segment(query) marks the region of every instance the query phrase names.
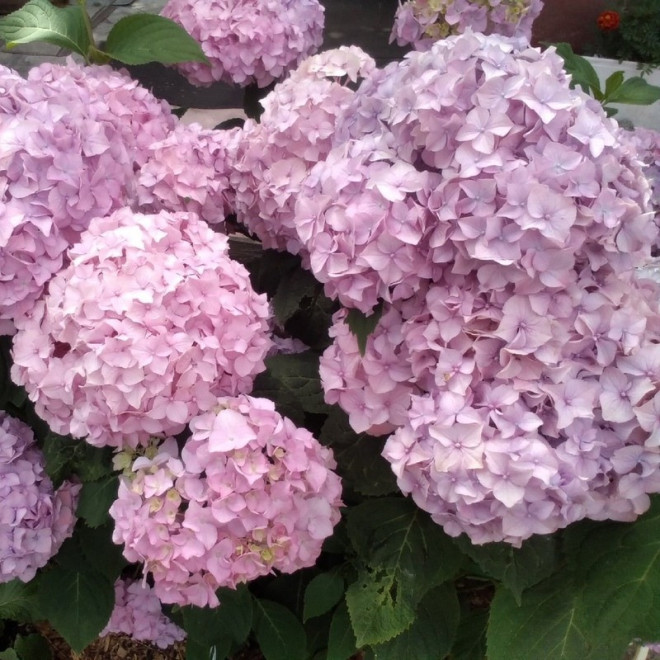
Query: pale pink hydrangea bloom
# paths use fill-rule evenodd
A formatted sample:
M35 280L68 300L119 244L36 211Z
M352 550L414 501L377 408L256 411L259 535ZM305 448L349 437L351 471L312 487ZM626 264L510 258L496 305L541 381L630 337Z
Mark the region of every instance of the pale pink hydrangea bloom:
M24 423L0 410L0 583L18 579L26 583L35 576L37 569L43 567L72 533L76 520L75 513L80 485L65 481L56 491L46 473L44 458L37 446L31 429Z
M153 143L149 148L149 160L140 170L137 183L137 194L140 211L151 212L162 210L194 212L210 224L217 225L224 221L225 217L234 212L234 196L229 181L233 158L240 135L239 129L224 131L203 129L197 124L188 125L181 123L163 140Z
M49 292L29 317L21 321L14 341L12 379L25 386L38 411L54 431L84 438L95 446L135 447L148 441L152 435L179 434L192 417L214 405L217 397L251 391L254 376L265 368L264 359L271 345L267 297L254 293L246 269L228 257L228 240L191 213L144 215L123 208L106 218L96 218L69 253L71 264L50 281Z
M155 592L162 602L214 607L219 604L215 592L221 586L233 588L238 584L277 571L288 573L313 565L320 554L323 540L329 536L340 517L341 485L339 477L332 471L335 466L331 451L321 445L311 434L277 413L269 400L242 395L235 398L221 398L214 411L202 414L189 422L192 434L180 454L175 440L169 439L147 456L137 458L121 479L118 498L109 511L115 521L114 542L125 544L124 555L130 562L144 562L145 570L153 575Z
M151 587L139 581L118 579L115 583L115 605L109 622L99 635L100 638L110 634L125 634L135 640L149 642L163 649L185 639L186 633L162 612L161 603Z
M49 279L62 268L67 247L76 241L91 219L132 203L135 196L135 172L146 160L148 147L153 141L163 139L177 122L168 106L127 76L107 66L82 67L70 60L64 65L46 63L32 69L26 81L4 67L0 69L0 231L0 319L10 319L28 312L39 297Z
M220 80L244 86L253 83L263 87L280 78L307 56L315 52L321 44L324 21L324 7L316 0L169 0L160 14L181 24L200 44L210 63L186 63L178 65L178 69L192 84L204 86Z
M312 165L324 159L330 149L338 115L353 97L354 92L348 85L356 82L373 71L375 67L374 59L357 47L352 46L326 51L308 58L285 80L279 83L262 101L264 111L258 122L248 120L243 129L243 137L234 161L231 180L236 193L236 210L238 219L268 248L289 251L295 255L302 251L295 227L295 201L302 181L307 175ZM306 251L301 255L306 262Z
M532 26L534 21L539 15L543 7L543 0L408 0L398 7L389 41L402 46L410 44L417 50L428 50L434 41L470 30L487 34L498 34L522 39L527 42L531 41Z
M658 233L648 206L649 189L637 157L596 103L569 87L557 54L529 48L519 51L503 37L467 34L436 43L428 53L415 53L366 79L340 120L334 149L307 177L296 207L298 233L310 253L311 267L332 297L367 314L381 301L383 314L362 355L340 312L331 331L333 342L320 361L326 400L344 407L355 430L381 434L396 426L384 449L402 489L451 534L467 533L474 542L505 541L517 545L534 533L549 533L581 518L632 520L649 506L648 493L660 492L660 325L658 285L634 275L636 267L647 262ZM398 390L397 401L404 409L395 411L392 392Z

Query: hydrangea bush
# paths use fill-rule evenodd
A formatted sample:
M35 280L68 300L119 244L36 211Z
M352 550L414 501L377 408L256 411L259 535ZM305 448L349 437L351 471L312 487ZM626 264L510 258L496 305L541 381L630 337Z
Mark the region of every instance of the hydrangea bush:
M183 126L147 92L110 68L43 67L24 80L9 69L0 70L0 185L7 250L0 270L10 303L3 315L8 335L0 337L0 583L0 652L25 660L49 644L36 633L46 619L78 653L101 635L123 634L195 658L233 658L258 645L266 660L432 658L508 660L538 655L576 660L619 660L632 639L659 640L660 438L660 285L651 279L658 236L654 203L655 135L623 133L594 100L573 89L555 50L539 51L518 39L465 31L380 69L359 48L347 47L303 59L317 32L318 7L298 2L298 18L280 30L288 3L267 19L248 2L235 4L231 16L211 3L197 3L210 59L241 51L244 65L258 45L269 76L292 70L263 100L263 116L229 132ZM257 24L257 44L233 49L223 29L239 16L245 35ZM33 0L31 16L47 11L51 27L77 15ZM121 40L108 39L107 51L122 54Z

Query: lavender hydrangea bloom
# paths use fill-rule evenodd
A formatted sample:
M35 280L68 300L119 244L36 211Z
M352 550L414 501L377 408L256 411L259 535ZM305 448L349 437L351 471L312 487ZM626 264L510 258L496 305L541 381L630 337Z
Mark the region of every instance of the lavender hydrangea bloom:
M290 420L279 415L270 401L242 395L235 398L221 398L215 410L193 418L190 424L192 435L179 455L175 440L170 439L154 450L136 459L120 481L118 498L109 510L115 521L114 542L125 544L124 555L130 562L143 562L154 579L154 591L162 602L214 607L219 604L215 592L220 586L231 587L267 574L274 569L287 573L313 565L320 554L323 540L329 536L339 519L341 488L340 479L332 470L335 466L331 451L321 445L307 430L295 427Z
M107 218L96 218L69 253L71 264L50 281L48 296L37 303L31 315L19 323L13 349L12 379L27 388L38 412L56 432L85 438L91 445L134 446L148 442L152 435L178 434L192 417L214 405L217 397L251 391L254 376L265 368L264 359L271 346L269 326L270 311L266 296L254 293L246 269L228 257L228 238L214 232L195 215L187 213L145 215L122 209Z
M219 80L244 86L253 83L263 88L281 77L321 46L324 21L324 7L316 0L170 0L160 14L179 23L199 42L210 63L186 63L178 65L178 69L192 84L204 86Z
M268 248L286 250L294 254L301 253L301 246L295 227L295 201L302 182L315 162L324 160L331 147L337 118L355 94L348 84L355 83L375 69L374 59L357 47L352 46L326 51L308 58L284 81L278 84L263 100L264 111L259 122L249 120L244 127L241 141L234 159L231 180L236 196L235 202L238 219ZM307 253L303 250L301 256L307 262Z
M82 67L70 60L64 65L46 63L32 69L26 81L4 67L0 69L0 225L0 319L10 319L28 312L39 297L49 279L63 267L66 249L75 242L93 217L107 214L135 200L135 171L146 161L147 149L152 141L163 139L174 126L176 120L166 103L158 100L129 77L106 66Z
M408 0L398 6L389 42L395 41L400 46L411 44L416 50L428 50L434 41L470 30L487 34L498 34L530 41L533 22L539 15L543 7L543 0Z
M46 564L51 557L55 555L66 538L71 535L76 521L75 512L80 485L64 482L56 491L45 472L43 455L37 447L31 429L24 423L0 411L0 583L18 579L26 583L33 578L37 570Z
M138 174L137 195L140 210L144 212L167 211L186 211L195 213L212 225L217 225L224 221L225 217L233 212L235 204L233 190L230 184L230 175L233 169L235 155L241 136L239 129L228 131L206 130L195 124L188 125L181 123L165 138L149 146L148 159Z
M153 589L146 584L136 581L118 579L115 583L115 605L109 622L99 635L100 638L110 634L122 634L127 635L136 640L150 642L163 650L176 642L185 640L186 633L163 614L160 602Z
M618 128L590 98L571 89L554 51L518 50L510 39L468 33L436 43L427 53L415 53L366 79L339 120L334 149L311 170L296 204L296 228L314 271L330 295L368 315L380 301L383 314L362 356L341 312L335 316L331 344L320 362L326 399L344 407L355 430L382 433L395 429L384 448L400 487L452 535L467 533L474 542L505 541L517 545L534 533L549 533L581 518L632 520L649 506L648 493L660 492L660 321L657 284L635 277L635 269L647 262L658 232L648 205L650 191L638 158Z

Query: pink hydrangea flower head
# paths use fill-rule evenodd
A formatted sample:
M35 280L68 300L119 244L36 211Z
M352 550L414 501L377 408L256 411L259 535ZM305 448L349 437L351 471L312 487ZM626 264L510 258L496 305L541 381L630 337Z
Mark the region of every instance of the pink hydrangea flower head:
M155 592L162 602L214 607L219 604L215 592L221 586L233 588L238 584L267 574L274 570L289 573L314 564L320 553L323 540L329 536L339 519L341 485L339 477L332 471L335 466L331 451L321 445L307 430L295 427L290 420L279 415L269 400L240 395L234 398L221 398L215 409L195 417L190 424L192 434L180 454L173 439L165 441L152 455L137 458L121 479L118 498L109 511L115 521L114 542L124 544L124 556L131 562L144 562L145 570L153 574Z
M37 570L45 565L51 557L55 555L66 538L71 536L76 521L75 513L80 485L65 481L56 491L46 473L44 458L37 446L31 429L24 423L0 411L0 583L17 579L28 583L35 575Z
M236 194L236 209L238 218L267 247L297 254L301 252L301 246L295 227L295 202L301 183L315 163L324 160L331 147L337 118L355 94L349 86L375 70L374 59L357 47L351 46L331 50L309 57L282 82L278 83L262 102L264 110L259 123L249 120L244 127L242 140L235 158L231 178ZM306 252L302 250L302 257L306 262Z
M224 131L203 129L197 124L188 125L181 123L163 140L153 143L149 148L149 159L139 172L137 196L140 209L145 212L166 211L187 211L195 213L212 225L220 224L234 209L234 198L229 179L233 164L233 155L236 151L240 133L239 129Z
M543 0L470 0L408 0L398 7L389 41L402 46L410 44L417 50L428 50L434 41L456 34L462 33L469 29L487 34L499 34L530 41L533 23L540 13L543 6Z
M186 636L185 631L175 624L162 612L161 603L151 587L139 581L118 579L115 583L115 605L109 622L99 635L100 638L110 634L121 634L130 636L134 640L149 642L164 650L176 642L184 640Z
M163 139L174 126L176 120L168 106L127 76L106 66L82 67L70 60L64 65L46 63L32 69L26 81L4 67L0 71L0 202L0 319L10 319L28 312L41 294L47 282L64 265L66 249L76 241L91 219L132 203L135 197L135 172L146 160L148 146L155 140Z
M294 224L303 249L309 251L311 268L329 296L369 314L380 298L388 302L418 289L422 282L442 279L441 271L454 260L474 266L483 281L493 276L517 278L522 271L552 285L570 272L564 266L568 253L584 255L595 269L629 270L634 263L645 259L657 232L647 212L649 189L636 158L622 145L617 123L606 118L598 103L571 88L561 60L553 50L516 49L513 39L468 33L435 43L430 51L410 53L404 60L377 71L364 81L338 120L333 147L324 161L315 164L297 196ZM561 253L563 262L549 257Z
M582 518L632 520L649 506L649 493L660 491L660 375L658 286L635 270L648 263L658 233L649 204L650 190L638 157L614 121L581 92L571 90L557 53L529 48L501 36L467 33L436 42L428 52L415 52L366 78L339 119L333 147L324 161L312 167L296 203L296 229L313 271L329 295L367 315L380 308L382 314L361 356L345 321L346 310L337 314L331 332L333 341L320 362L326 399L344 408L355 431L382 433L395 429L384 448L401 488L451 534L467 533L474 542L504 541L517 545L534 533L550 533Z
M203 86L219 81L244 85L255 83L261 88L280 78L307 56L315 52L321 44L324 21L324 7L316 0L169 0L160 14L179 23L199 42L210 63L187 63L178 65L178 70L193 84Z
M130 446L146 443L151 436L180 433L191 418L214 404L217 397L250 391L255 375L264 369L264 359L271 345L269 329L269 307L265 296L254 293L246 269L229 258L226 237L213 232L202 220L190 213L139 214L124 208L105 218L96 218L69 253L71 264L50 281L48 295L36 305L32 314L20 323L13 347L12 379L26 387L39 413L56 432L84 438L93 445Z

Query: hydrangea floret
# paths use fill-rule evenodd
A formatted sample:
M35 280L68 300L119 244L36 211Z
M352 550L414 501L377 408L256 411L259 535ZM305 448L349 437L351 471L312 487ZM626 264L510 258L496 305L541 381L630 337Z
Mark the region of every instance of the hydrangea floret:
M12 379L26 388L39 413L57 433L82 437L95 446L134 447L148 442L152 435L179 434L192 417L214 405L217 397L251 391L254 376L265 368L264 359L272 344L269 329L270 310L266 297L253 292L246 269L228 257L228 238L215 232L191 212L142 214L121 208L109 217L95 219L69 254L71 264L51 280L48 293L20 325L14 341Z
M28 582L35 576L37 569L43 567L72 533L76 520L75 513L80 485L65 480L56 491L46 473L44 457L38 448L32 431L26 424L0 410L0 584L15 579Z
M186 633L162 612L161 602L155 594L153 588L139 580L125 580L120 578L116 580L114 587L115 591L115 605L110 620L98 637L102 637L112 634L121 634L130 636L134 640L149 642L162 649L166 648L177 642L185 639Z
M331 147L337 118L355 94L350 86L375 70L374 59L359 48L351 46L331 50L309 57L284 81L279 83L262 101L264 110L259 122L248 120L245 125L230 177L236 196L235 200L237 217L262 243L264 247L288 251L296 255L302 251L295 227L295 202L301 183L315 163L324 160Z
M341 485L331 451L321 445L306 429L299 428L275 411L272 401L243 395L233 398L221 398L214 410L199 415L190 422L191 435L180 452L173 438L133 462L121 478L118 497L109 511L115 522L113 541L124 544L124 555L130 562L142 562L153 577L155 592L162 602L214 607L219 604L215 592L221 586L233 588L238 584L277 571L288 573L313 565L320 554L323 540L329 536L339 519Z
M395 41L400 46L411 44L416 50L427 50L434 41L470 30L487 34L500 34L505 36L518 37L530 42L533 23L543 9L543 0L408 0L398 6L389 42Z
M210 64L186 63L178 65L178 70L194 85L204 86L219 81L245 86L253 83L262 88L280 78L321 46L324 23L324 7L316 0L169 0L160 14L182 25L200 44Z
M65 65L45 63L31 70L26 81L6 67L0 67L0 248L0 319L11 319L29 312L50 278L63 267L67 248L77 240L92 218L108 214L135 201L135 173L146 160L150 144L165 137L174 127L176 120L166 103L157 99L133 80L108 66L83 67L69 59Z
M658 287L648 280L635 280L635 268L647 261L658 233L648 204L650 192L639 159L597 103L571 87L554 50L521 49L504 37L468 33L435 43L429 52L416 52L366 79L339 121L335 146L304 182L296 207L296 226L314 272L331 296L367 315L381 305L382 315L361 356L341 310L330 332L334 342L321 359L321 376L327 399L344 407L356 431L393 432L383 453L394 469L400 487L452 535L467 533L475 544L501 540L517 545L534 533L549 533L581 518L632 520L649 506L648 493L660 491L660 421L654 412L660 400Z

